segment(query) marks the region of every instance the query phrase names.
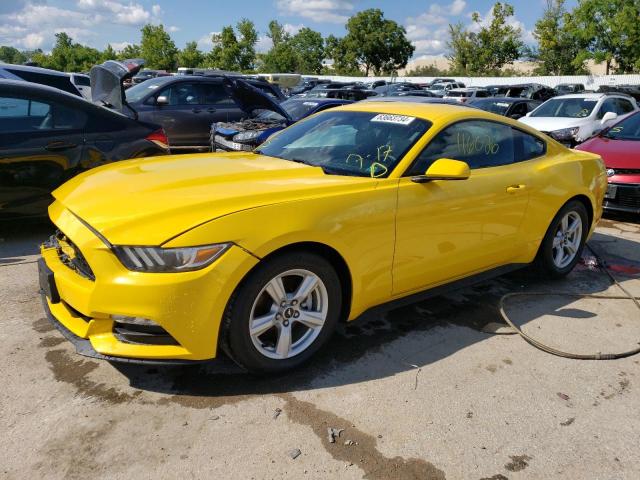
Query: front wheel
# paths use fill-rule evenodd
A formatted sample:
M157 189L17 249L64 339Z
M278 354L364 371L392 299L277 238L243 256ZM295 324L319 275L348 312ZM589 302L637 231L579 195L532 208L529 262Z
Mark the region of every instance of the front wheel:
M588 217L586 209L583 203L574 200L567 203L553 219L540 247L535 263L541 273L552 278L561 278L571 272L580 258L589 229Z
M234 293L227 308L222 328L222 347L234 361L253 373L279 373L296 367L308 360L329 338L334 330L340 314L342 297L339 278L330 264L320 256L305 252L293 252L266 261L257 267Z

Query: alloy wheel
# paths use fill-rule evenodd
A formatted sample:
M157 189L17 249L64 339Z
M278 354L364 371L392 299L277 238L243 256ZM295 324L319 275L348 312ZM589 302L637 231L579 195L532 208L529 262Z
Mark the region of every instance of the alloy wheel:
M580 215L574 211L569 211L562 219L558 226L553 239L552 250L552 256L555 266L560 269L567 267L575 258L579 250L582 239L582 220Z
M261 290L254 301L249 318L249 334L255 348L266 357L279 360L291 358L303 352L311 346L321 332L327 317L328 309L328 293L322 280L313 272L303 269L294 269L282 273L271 279Z

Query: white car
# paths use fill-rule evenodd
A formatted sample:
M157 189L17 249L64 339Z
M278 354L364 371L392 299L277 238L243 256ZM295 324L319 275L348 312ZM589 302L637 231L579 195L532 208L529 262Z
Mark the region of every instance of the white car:
M591 137L616 121L620 117L639 109L635 99L629 95L618 93L590 93L586 94L574 94L555 97L548 100L537 108L518 120L548 135L567 146L572 147Z
M486 98L491 96L490 92L486 89L473 87L467 88L459 88L451 89L447 92L443 98L446 100L452 100L457 101L461 103L465 103L469 101L475 100L479 98Z
M73 73L68 73L71 82L78 90L81 94L86 100L91 101L91 89L90 78L87 74Z
M446 95L449 90L456 88L463 88L466 86L460 82L452 82L446 81L448 82L439 82L432 85L427 89L427 91L438 97L442 97Z

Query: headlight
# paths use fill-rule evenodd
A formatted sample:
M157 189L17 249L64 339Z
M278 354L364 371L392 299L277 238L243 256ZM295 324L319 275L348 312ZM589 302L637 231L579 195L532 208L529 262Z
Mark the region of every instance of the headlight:
M237 134L233 136L233 141L238 142L248 142L256 139L262 132L263 131L245 131Z
M554 139L562 141L563 140L570 140L574 139L577 134L579 130L579 127L572 127L574 128L569 128L557 130L550 132L550 134Z
M128 269L134 271L156 273L179 272L198 270L210 264L227 250L232 245L227 243L194 247L176 248L170 248L135 246L120 246L114 247L114 252L123 265Z

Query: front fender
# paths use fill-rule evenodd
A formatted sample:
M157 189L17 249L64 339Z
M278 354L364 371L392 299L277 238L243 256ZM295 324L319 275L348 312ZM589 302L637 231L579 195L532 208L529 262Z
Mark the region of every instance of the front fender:
M374 188L342 194L325 196L264 206L241 211L219 218L195 228L166 243L165 247L190 246L232 241L260 259L283 248L300 243L312 242L325 245L336 251L345 261L352 278L352 306L349 318L354 318L367 309L390 299L395 228L395 215L397 191L397 180L384 179Z

